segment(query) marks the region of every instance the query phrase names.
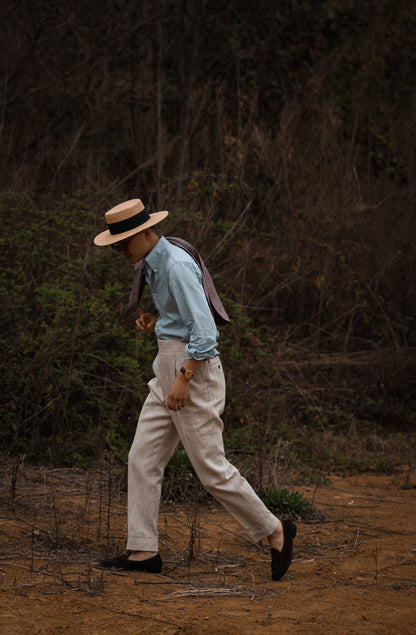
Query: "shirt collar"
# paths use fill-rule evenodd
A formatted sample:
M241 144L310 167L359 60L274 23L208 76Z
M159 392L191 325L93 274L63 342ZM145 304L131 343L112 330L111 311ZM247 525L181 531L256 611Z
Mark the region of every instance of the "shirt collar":
M168 243L167 243L166 239L162 236L150 252L145 258L144 261L147 267L153 270L157 269L162 255L166 252Z

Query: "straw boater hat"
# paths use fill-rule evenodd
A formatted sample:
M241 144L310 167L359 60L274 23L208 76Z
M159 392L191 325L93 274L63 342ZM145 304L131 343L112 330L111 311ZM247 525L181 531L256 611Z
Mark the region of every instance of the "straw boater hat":
M106 246L120 241L153 226L161 221L168 215L168 211L162 211L154 213L148 213L140 199L132 199L117 205L105 213L105 219L109 229L97 235L94 239L94 243L99 246Z

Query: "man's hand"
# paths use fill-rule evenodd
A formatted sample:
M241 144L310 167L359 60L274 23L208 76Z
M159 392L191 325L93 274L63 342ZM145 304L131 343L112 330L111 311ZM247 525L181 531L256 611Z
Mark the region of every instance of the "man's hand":
M187 401L189 386L193 379L187 380L183 373L179 372L171 385L167 402L168 409L178 411L185 407ZM192 371L194 375L203 361L201 360L190 359L192 360L185 360L183 366L185 368Z
M146 314L139 308L135 311L139 314L139 318L136 321L136 325L139 330L142 331L154 332L157 318L150 314Z
M175 379L171 385L168 397L167 403L168 409L172 410L177 411L181 410L186 404L188 394L190 381L188 380L180 373Z

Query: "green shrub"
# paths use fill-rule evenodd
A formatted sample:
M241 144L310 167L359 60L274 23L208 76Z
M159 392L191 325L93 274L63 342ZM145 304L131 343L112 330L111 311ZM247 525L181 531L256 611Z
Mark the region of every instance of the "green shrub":
M279 516L288 516L292 518L305 520L310 518L315 513L312 505L304 496L304 495L296 491L289 492L289 491L283 488L278 489L272 486L271 488L265 489L261 497L267 508L272 512Z
M25 454L31 460L87 465L111 444L126 458L128 443L133 436L136 417L146 393L145 387L154 353L154 341L135 335L134 317L125 313L131 276L121 270L115 254L109 250L100 250L92 245L92 238L96 232L94 215L82 205L87 202L79 199L64 199L56 210L17 209L9 208L10 228L7 243L3 247L3 261L8 264L0 273L0 301L3 307L0 339L2 351L0 364L4 384L1 396L1 405L3 416L0 437L3 448L9 452Z

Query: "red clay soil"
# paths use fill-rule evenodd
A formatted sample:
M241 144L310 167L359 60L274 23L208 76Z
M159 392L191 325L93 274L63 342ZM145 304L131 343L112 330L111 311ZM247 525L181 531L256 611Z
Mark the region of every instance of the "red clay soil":
M297 487L325 516L324 522L299 522L293 565L282 581L275 583L269 577L269 553L266 545L254 546L231 516L218 508L192 504L185 506L164 506L160 515L160 549L165 565L161 575L104 571L95 565L102 555L124 550L126 492L114 480L110 489L102 472L90 472L21 468L14 486L12 467L5 465L2 470L2 495L0 515L0 566L1 584L0 625L3 635L79 633L85 634L188 633L324 633L416 633L416 490L409 468L403 466L392 475L366 473L347 477L332 475L321 487Z

